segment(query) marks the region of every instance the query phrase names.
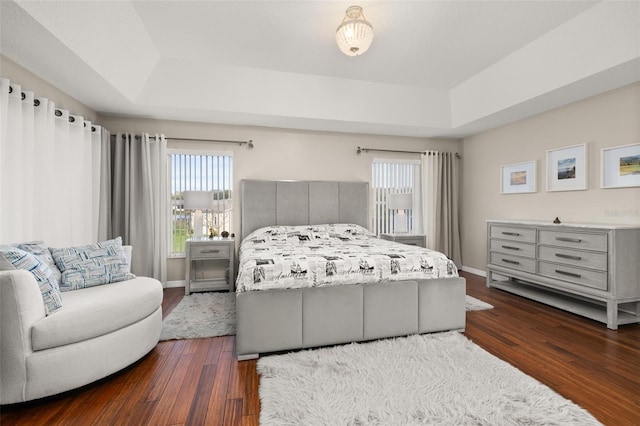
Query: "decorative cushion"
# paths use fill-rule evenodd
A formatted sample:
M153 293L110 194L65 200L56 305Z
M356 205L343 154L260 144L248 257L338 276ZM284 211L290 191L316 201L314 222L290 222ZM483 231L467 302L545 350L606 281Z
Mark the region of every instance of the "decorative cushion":
M115 239L83 246L63 248L49 248L57 266L62 272L62 278L60 286L60 291L70 291L115 282L127 280L136 276L128 272L128 266L124 250L123 250L121 236Z
M53 259L47 246L44 242L39 240L39 241L22 242L20 243L10 244L11 246L16 247L26 252L33 254L48 265L52 273L56 280L56 287L61 280L61 272L57 267Z
M33 274L39 286L42 296L44 302L46 315L50 315L62 307L62 298L56 280L47 264L34 255L18 248L9 246L0 246L0 253L17 269L27 270Z

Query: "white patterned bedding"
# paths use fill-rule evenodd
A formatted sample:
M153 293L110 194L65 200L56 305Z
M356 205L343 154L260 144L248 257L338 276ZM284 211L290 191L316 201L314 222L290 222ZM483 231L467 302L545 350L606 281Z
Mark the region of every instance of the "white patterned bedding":
M420 247L405 245L377 238L363 227L351 224L329 225L275 226L261 228L248 235L242 242L239 252L239 272L237 280L237 292L273 289L286 289L348 284L453 277L458 276L456 265L442 253Z

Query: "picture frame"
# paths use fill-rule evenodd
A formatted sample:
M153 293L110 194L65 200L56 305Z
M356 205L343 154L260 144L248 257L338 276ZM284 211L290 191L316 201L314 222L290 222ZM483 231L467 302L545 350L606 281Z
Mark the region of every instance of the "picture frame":
M536 160L500 166L501 183L501 194L534 193L536 192Z
M640 143L601 149L601 188L607 189L611 188L640 187Z
M546 172L547 192L562 191L566 191L587 190L587 176L588 172L587 163L587 148L586 143L549 150L546 151Z

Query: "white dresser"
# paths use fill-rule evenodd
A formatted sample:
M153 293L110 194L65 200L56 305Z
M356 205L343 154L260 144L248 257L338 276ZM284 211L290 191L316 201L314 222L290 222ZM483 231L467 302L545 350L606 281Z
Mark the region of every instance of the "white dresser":
M487 221L488 249L487 286L504 290L605 323L609 329L617 329L619 325L640 322L640 226L589 224L554 224L550 222L512 221Z

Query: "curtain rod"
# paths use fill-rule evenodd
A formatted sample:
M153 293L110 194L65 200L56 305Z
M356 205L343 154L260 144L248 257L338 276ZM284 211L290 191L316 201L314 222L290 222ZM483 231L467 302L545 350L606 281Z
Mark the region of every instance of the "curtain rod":
M175 137L171 137L165 136L166 139L180 140L185 141L200 141L205 142L222 143L243 145L247 144L250 149L254 147L253 140L244 141L226 140L209 139L191 138Z
M71 111L67 111L69 114L68 121L72 123L76 120ZM56 108L54 112L56 117L61 117L63 114L62 110ZM33 103L35 107L40 106L40 100L34 97ZM9 94L13 93L14 90L12 85L10 83L8 91ZM26 95L24 91L21 91L21 100L26 100ZM93 124L91 127L91 131L96 133L97 129ZM87 121L83 119L83 127L87 127Z
M431 152L423 151L416 151L394 150L383 149L367 148L358 146L357 149L357 154L361 154L363 152L367 153L368 152L387 152L400 153L415 154L419 154L426 155L427 153L431 156ZM461 158L460 154L459 153L455 153L456 158Z

